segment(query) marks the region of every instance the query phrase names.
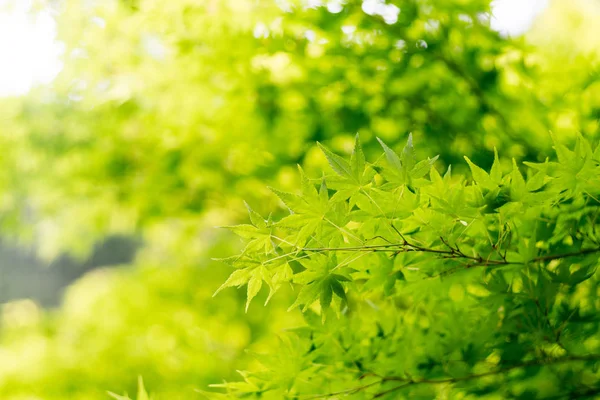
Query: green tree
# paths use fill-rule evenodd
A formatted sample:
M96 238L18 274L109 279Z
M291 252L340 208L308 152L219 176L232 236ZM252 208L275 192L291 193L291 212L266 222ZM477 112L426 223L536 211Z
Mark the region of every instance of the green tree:
M51 86L37 89L22 99L4 99L0 104L0 145L6 150L0 160L0 221L3 232L35 242L40 253L50 259L65 251L85 258L94 244L115 233L140 237L145 245L131 269L87 277L72 288L61 309L43 315L33 324L4 323L1 343L7 350L0 387L1 398L106 398L106 391L135 393L138 374L157 398L190 398L193 389L233 376L234 364L254 372L243 374L247 382L228 385L235 394L264 392L264 396L322 395L339 391L365 396L395 389L388 396L432 397L432 391L508 397L569 393L584 394L597 389L597 377L584 358L598 354L594 264L595 216L598 196L597 157L576 134L597 140L599 113L597 9L589 1L554 2L526 38L504 38L489 27L489 0L396 0L385 3L357 1L185 0L56 1L59 36L65 47L63 72ZM227 271L206 260L232 253L238 244L229 230L214 231L214 225L234 225L244 219L242 198L252 206L250 224L229 228L250 242L245 254L224 260L237 268L224 287L246 285L247 299L230 289L211 300ZM305 309L306 324L280 339L280 351L248 362L240 350L269 348L283 327L297 326L298 311L284 313L281 306ZM558 146L558 163L542 163L553 144L549 131L575 151ZM417 146L394 156L411 133ZM6 306L6 321L22 321L19 313ZM266 313L250 300L271 300ZM207 327L204 338L190 337L198 326ZM569 35L553 28L566 20ZM470 167L475 185L463 185ZM211 352L211 343L222 343L221 353ZM290 283L300 291L289 299ZM532 162L525 175L521 160ZM354 147L357 131L364 143ZM439 177L452 164L454 173ZM503 158L495 162L494 147Z
M585 78L597 63L572 63L573 77L563 86L556 85L556 76L566 72L562 62L534 49L523 40L503 38L489 27L489 1L400 1L383 6L364 6L362 1L295 3L287 7L270 0L170 1L90 1L65 0L59 3L59 39L65 44L64 69L51 88L41 88L22 100L9 99L2 108L7 120L0 135L2 146L10 149L0 180L4 199L1 210L6 231L24 228L42 244L42 253L51 258L63 250L84 256L94 243L110 234L137 234L150 244L167 235L189 248L196 247L195 257L208 247L189 242L204 228L239 221L238 200L265 199L264 182L291 189L290 172L298 162L314 173L325 165L313 143L323 141L337 151L350 151L353 136L360 131L368 155L377 153L376 135L393 147L410 132L447 163L457 164L464 154L482 166L490 167L485 153L496 147L504 154L534 161L551 147L548 130L571 136L577 131L596 136L598 87ZM574 94L584 90L589 101L580 104ZM579 122L566 130L564 123L570 118Z
M465 158L471 170L471 177L453 176L449 168L442 177L433 164L435 159L417 160L411 138L399 155L381 142L385 156L372 163L366 162L358 136L350 161L322 148L335 174L313 181L303 175L300 195L274 191L291 211L288 217L266 222L251 211L252 224L231 228L247 240L247 247L237 256L227 259L236 269L222 287L248 285L248 302L257 293L263 280L273 292L284 283L293 284L299 291L290 309L301 307L306 323L284 338L275 350L257 358L263 366L242 374L244 381L213 386L226 388L229 398L335 398L339 395L352 395L356 398L485 398L556 399L592 396L600 394L600 353L598 309L600 233L597 220L600 213L600 146L593 151L588 141L580 137L572 151L556 141L556 160L519 167L515 160L509 171L501 166L497 153L489 173Z

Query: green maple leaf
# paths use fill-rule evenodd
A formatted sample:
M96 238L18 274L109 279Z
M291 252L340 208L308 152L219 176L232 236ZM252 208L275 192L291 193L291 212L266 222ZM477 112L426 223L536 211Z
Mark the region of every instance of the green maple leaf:
M413 143L412 134L410 134L407 143L400 155L397 154L380 139L377 138L384 151L385 156L390 168L384 170L384 176L392 185L406 185L410 190L414 192L415 188L422 186L427 183L422 178L428 174L438 157L438 155L431 159L423 160L417 163Z
M327 182L323 177L318 191L300 168L302 187L302 194L298 195L279 191L275 189L272 189L277 196L287 205L291 212L291 214L281 219L274 226L297 232L290 241L298 247L303 247L310 238L317 232L323 237L337 233L340 234L340 227L345 225L345 220L347 213L347 205L344 203L337 203L332 201L329 197Z
M224 226L223 228L230 230L241 237L248 240L245 252L260 251L267 253L275 247L276 245L273 240L272 233L272 224L257 213L246 203L250 218L252 224L243 224L232 226Z
M306 270L294 276L293 281L303 285L295 301L289 308L290 310L303 305L302 311L306 311L318 298L324 314L330 308L333 294L340 298L344 305L347 301L346 294L341 282L349 281L349 278L339 273L332 272L338 267L338 262L335 253L331 253L327 256L322 254L316 254L311 258L305 259L301 261Z
M353 196L358 193L365 190L371 183L376 173L374 169L367 165L358 133L355 138L355 143L350 162L332 152L320 143L318 144L328 161L328 162L337 175L328 178L331 187L337 191L332 198L332 202L343 201L350 198L353 205Z
M291 281L293 276L293 272L285 257L266 255L263 253L257 252L250 255L246 254L237 260L229 258L221 260L232 264L241 269L236 269L220 287L214 292L213 297L217 295L222 290L229 287L241 287L247 284L247 291L246 312L254 297L258 294L264 282L269 286L269 293L265 305L279 289L283 283Z

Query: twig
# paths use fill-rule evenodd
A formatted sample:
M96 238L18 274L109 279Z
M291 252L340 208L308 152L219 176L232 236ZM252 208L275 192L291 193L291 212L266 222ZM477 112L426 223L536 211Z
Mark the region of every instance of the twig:
M571 362L584 361L596 361L600 360L600 354L593 354L584 356L569 356L552 359L543 359L533 360L488 372L452 378L432 379L408 379L401 377L385 377L381 381L393 381L404 382L404 384L395 387L382 392L377 393L374 398L382 397L384 395L401 389L405 387L423 384L450 384L468 381L490 376L502 374L511 371L515 369L524 368L535 366L542 366L559 364Z
M386 382L398 382L402 383L401 385L376 393L373 398L379 398L385 395L410 386L429 384L435 385L440 384L451 384L479 379L485 377L503 374L516 369L525 368L536 366L543 366L560 364L572 362L600 361L600 353L580 356L567 356L559 358L549 359L540 359L527 361L502 368L482 373L468 375L460 377L456 377L436 379L416 379L409 376L405 377L393 376L383 377L376 381L363 385L336 392L321 394L303 398L304 400L321 399L343 394L352 394ZM369 373L364 376L377 376L379 375Z

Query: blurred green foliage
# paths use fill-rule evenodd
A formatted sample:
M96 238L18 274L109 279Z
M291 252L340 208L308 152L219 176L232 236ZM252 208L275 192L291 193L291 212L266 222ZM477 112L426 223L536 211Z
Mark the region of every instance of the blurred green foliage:
M229 376L245 362L240 350L265 345L273 332L292 325L297 315L284 313L278 302L266 311L256 304L244 315L242 294L229 292L210 298L229 271L206 260L240 244L229 233L214 230L214 226L235 224L245 218L244 198L261 214L284 212L266 184L290 191L299 186L295 164L301 164L309 175L318 175L328 164L314 142L321 141L338 153L350 154L357 131L361 136L366 156L379 156L378 136L395 149L412 131L420 156L441 154L440 162L464 169L463 154L486 169L493 163L489 153L495 147L506 157L537 161L551 153L550 129L567 144L579 132L592 140L600 135L599 41L596 24L600 11L591 1L553 2L525 38L506 38L489 28L489 0L394 0L382 9L361 1L189 0L61 0L41 4L56 9L60 40L64 43L63 70L51 86L37 88L25 97L0 100L0 145L5 150L0 161L0 223L5 233L35 243L41 255L51 259L66 251L84 259L96 243L113 234L137 236L145 243L134 266L87 276L70 290L61 309L47 314L26 304L11 315L40 314L27 324L5 322L2 335L0 397L10 399L106 398L106 391L135 393L137 375L144 377L148 390L169 399L194 397L193 390Z
M268 308L258 313L243 314L244 295L233 293L214 302L211 295L225 278L227 271L210 264L209 269L193 266L186 266L101 269L88 274L67 291L60 311L45 313L29 300L4 305L1 338L2 346L0 368L0 399L105 399L107 390L134 393L136 375L142 376L151 388L160 392L164 399L192 399L195 390L233 375L237 366L247 357L244 351L250 344L260 345L260 340L270 340L269 335L294 322L294 315L286 313L280 308Z
M22 100L5 100L2 146L10 149L0 181L3 188L2 215L6 227L32 227L44 254L51 257L65 250L84 256L95 242L109 234L140 233L148 242L174 235L201 252L211 244L188 243L203 228L239 219L239 199L266 199L263 181L273 181L290 188L290 170L298 162L315 171L326 165L313 144L317 141L327 141L335 151L349 151L354 134L361 133L367 153L374 154L376 135L393 145L411 133L447 163L457 163L464 154L485 167L490 165L484 151L496 147L506 155L533 160L550 147L548 131L571 137L578 131L596 137L600 100L595 82L598 55L590 45L577 51L567 43L547 54L521 39L505 39L489 28L488 1L402 1L396 22L363 12L361 0L349 2L340 9L332 6L299 7L285 13L271 0L186 1L129 3L113 0L93 2L65 1L58 16L61 40L65 43L64 69L51 88L41 88Z

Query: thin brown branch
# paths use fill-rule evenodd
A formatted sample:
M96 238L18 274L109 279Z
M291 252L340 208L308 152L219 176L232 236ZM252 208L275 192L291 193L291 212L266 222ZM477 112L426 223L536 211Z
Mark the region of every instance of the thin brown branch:
M370 245L333 248L335 247L304 248L298 249L298 251L309 252L389 252L397 254L408 252L415 252L436 254L445 259L459 259L470 260L471 262L464 264L462 267L444 271L434 276L435 277L447 276L458 271L477 267L519 265L523 265L525 262L517 261L508 261L505 256L498 260L490 259L491 253L485 259L481 256L470 256L461 251L457 246L453 247L445 240L441 238L442 242L449 250L445 250L432 248L428 248L407 242L405 239L403 243L393 243L377 245ZM592 254L600 252L600 248L592 248L566 253L541 256L533 258L528 262L545 262L567 258Z
M587 249L574 252L565 253L561 254L553 255L542 256L534 258L530 261L537 262L542 262L556 260L570 257L579 256L596 253L600 252L600 248L594 248L592 249Z
M381 397L385 394L399 390L409 385L413 386L423 384L450 384L474 380L489 376L499 375L517 369L535 366L544 366L568 363L570 362L593 361L600 361L600 354L593 354L582 356L569 356L552 359L540 359L528 361L510 366L487 372L459 377L436 379L409 379L401 377L384 377L381 381L394 381L403 382L404 384L376 394L373 398Z
M308 397L302 397L303 400L312 400L321 399L334 396L345 394L345 395L352 394L359 392L373 386L380 384L382 381L378 380L367 384L352 388L335 392L324 394L312 395Z
M466 375L466 376L435 379L425 379L413 378L408 376L404 377L394 376L383 377L373 382L344 390L325 394L313 395L309 397L304 397L303 400L322 399L342 394L353 394L385 382L398 382L402 384L375 394L373 398L379 398L385 395L402 389L411 386L427 384L435 385L440 384L451 384L475 380L489 376L500 375L516 369L525 368L536 366L545 366L561 364L573 362L600 361L600 353L580 356L568 356L557 358L536 359L482 373ZM379 376L375 374L368 374L368 376Z

